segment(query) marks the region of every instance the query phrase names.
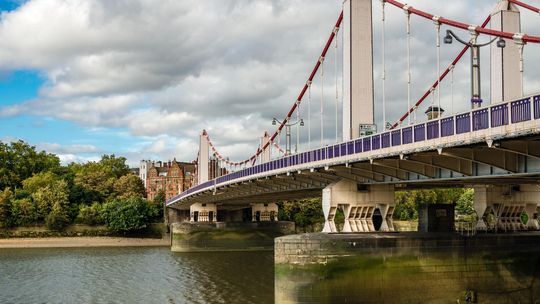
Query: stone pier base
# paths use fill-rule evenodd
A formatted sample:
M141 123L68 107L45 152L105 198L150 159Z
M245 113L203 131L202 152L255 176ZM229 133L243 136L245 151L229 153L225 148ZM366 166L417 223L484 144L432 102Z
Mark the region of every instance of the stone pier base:
M295 227L293 222L277 221L279 222L184 222L171 224L171 250L177 252L197 252L210 251L214 252L225 251L248 251L273 250L274 238L294 233Z

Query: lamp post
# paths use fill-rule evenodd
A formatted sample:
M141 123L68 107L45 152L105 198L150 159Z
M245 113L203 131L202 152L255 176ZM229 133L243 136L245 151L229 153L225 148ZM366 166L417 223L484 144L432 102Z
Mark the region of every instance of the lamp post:
M478 44L477 41L478 33L474 32L471 32L471 38L469 42L467 42L461 39L454 33L450 30L447 30L444 39L444 44L450 44L453 42L453 38L464 45L469 46L471 50L471 105L473 109L480 107L482 103L481 94L481 85L480 62L480 47L489 45L495 41L497 37L494 38L488 42L483 44ZM502 38L500 36L496 44L500 48L504 48L506 45L506 41Z
M286 130L286 155L290 155L291 153L291 138L290 140L291 134L291 126L294 126L298 124L301 126L304 126L304 122L303 119L302 119L290 124L285 124ZM295 147L295 155L298 151L299 141L299 136L297 136L297 139ZM272 123L272 125L276 125L277 123L282 124L282 122L275 118L273 118Z

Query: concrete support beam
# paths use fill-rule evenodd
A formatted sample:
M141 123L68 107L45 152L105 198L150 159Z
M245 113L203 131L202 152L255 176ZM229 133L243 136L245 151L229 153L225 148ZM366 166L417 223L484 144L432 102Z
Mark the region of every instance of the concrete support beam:
M214 203L195 203L190 206L190 222L217 222L217 205Z
M540 228L536 220L538 208L540 204L540 188L536 185L531 185L525 184L523 185L495 185L487 186L483 185L474 186L475 193L474 200L474 207L479 219L475 228L479 230L498 229L506 231L527 230L525 229L537 230ZM524 211L530 219L525 226L521 221L521 215ZM496 223L490 223L486 217L490 214L493 214Z
M278 207L276 203L253 203L251 204L252 212L252 221L254 222L258 221L265 222L274 221L278 221Z
M343 180L333 183L323 189L322 199L323 211L325 218L325 224L322 232L339 232L334 221L336 212L339 206L343 207L345 218L344 226L342 232L372 232L376 230L373 221L373 216L377 208L382 216L382 223L379 231L393 231L392 217L394 208L394 185L368 185L366 190L359 190L357 183L344 179Z

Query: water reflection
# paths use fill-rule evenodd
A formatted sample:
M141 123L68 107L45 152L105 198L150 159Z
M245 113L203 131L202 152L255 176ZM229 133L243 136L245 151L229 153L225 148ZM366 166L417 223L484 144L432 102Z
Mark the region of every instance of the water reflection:
M462 250L451 252L437 252L416 256L392 254L381 256L368 255L343 258L337 262L322 266L300 267L280 266L276 267L276 303L468 303L540 303L540 251L519 252L503 251L491 252L466 252Z

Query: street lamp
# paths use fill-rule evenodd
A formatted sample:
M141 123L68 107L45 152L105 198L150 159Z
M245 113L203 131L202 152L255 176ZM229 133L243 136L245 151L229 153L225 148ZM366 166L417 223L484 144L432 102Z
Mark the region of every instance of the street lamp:
M480 63L480 47L489 45L495 41L497 37L494 38L487 43L481 44L476 43L478 35L476 32L473 32L469 43L461 39L454 33L450 30L447 30L444 39L444 44L451 44L454 38L459 42L471 48L471 101L473 109L480 107L482 102L481 95L481 86ZM500 48L504 48L506 44L505 40L500 36L496 44Z
M301 119L293 123L287 124L285 124L286 130L286 155L290 155L291 153L291 138L290 140L291 134L291 126L297 125L298 124L303 127L304 123L303 119ZM299 136L297 136L297 139L295 147L295 155L298 151L299 141ZM276 125L277 123L282 124L282 122L275 118L273 118L272 123L272 125Z

